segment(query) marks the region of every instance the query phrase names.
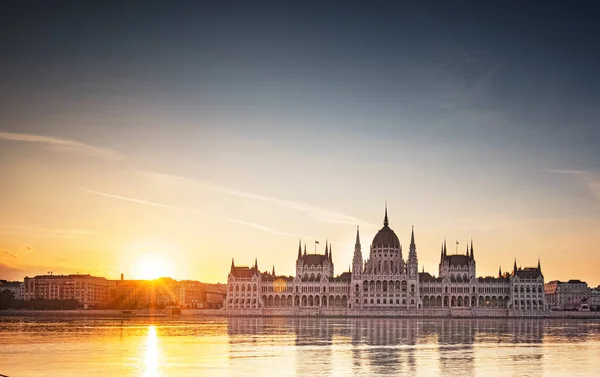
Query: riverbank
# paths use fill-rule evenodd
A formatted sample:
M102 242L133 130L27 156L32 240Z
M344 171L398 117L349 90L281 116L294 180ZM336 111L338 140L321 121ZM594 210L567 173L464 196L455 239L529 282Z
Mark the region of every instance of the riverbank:
M48 316L81 317L119 318L138 317L168 317L172 318L181 317L308 317L391 318L504 318L512 319L529 318L586 319L600 319L600 312L580 312L550 311L530 312L512 311L505 309L467 309L463 308L457 309L427 309L402 311L392 310L387 311L381 310L370 312L362 312L346 310L331 310L295 308L296 309L265 309L243 310L207 309L181 309L177 312L170 309L108 310L0 310L0 316Z

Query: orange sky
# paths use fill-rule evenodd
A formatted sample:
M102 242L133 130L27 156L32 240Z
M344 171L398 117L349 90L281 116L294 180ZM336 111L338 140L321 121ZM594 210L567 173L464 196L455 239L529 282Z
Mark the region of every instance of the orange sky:
M16 279L52 271L56 273L89 273L117 279L120 273L132 278L141 278L139 260L150 253L168 261L162 268L164 273L180 279L195 279L208 282L225 282L232 256L240 264L251 264L257 256L261 269L270 271L274 264L279 274L293 274L299 237L313 252L315 239L320 241L317 251L323 252L325 239L333 243L334 260L337 274L347 270L351 262L356 225L360 225L364 256L368 256L368 245L382 223L384 200L388 200L390 224L406 248L411 225L415 226L419 264L436 275L441 242L446 238L451 252L457 239L459 252L464 252L466 242L473 238L479 276L495 275L500 264L504 270L511 270L515 256L520 266L534 266L540 257L546 280L579 278L594 286L600 283L597 272L600 258L594 251L599 245L598 218L536 214L537 205L556 193L528 191L522 188L505 196L492 187L481 188L474 179L470 186L437 186L427 174L427 161L423 162L424 172L413 169L403 178L391 176L388 181L376 180L371 188L363 167L355 168L361 173L352 184L352 167L323 166L307 158L303 163L315 166L313 179L308 174L294 180L294 174L282 173L279 166L291 163L292 159L262 161L270 165L247 171L236 165L228 165L228 178L221 181L204 179L191 160L157 174L146 167L153 164L114 150L22 137L17 141L3 134L1 169L3 179L0 220L0 278ZM577 174L551 172L549 177L568 185L572 196L584 196L589 181L578 181ZM423 180L423 188L404 184ZM568 198L559 197L555 201L560 208ZM589 205L598 205L597 201L590 200ZM271 170L281 173L270 175Z

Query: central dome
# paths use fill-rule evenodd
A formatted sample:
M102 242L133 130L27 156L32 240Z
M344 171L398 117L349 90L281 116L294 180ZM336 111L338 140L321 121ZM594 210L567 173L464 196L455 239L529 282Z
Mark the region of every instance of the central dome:
M372 247L377 248L391 247L394 248L400 248L400 242L397 236L393 230L388 226L389 224L387 212L387 208L386 206L384 221L384 225L375 236L372 242Z

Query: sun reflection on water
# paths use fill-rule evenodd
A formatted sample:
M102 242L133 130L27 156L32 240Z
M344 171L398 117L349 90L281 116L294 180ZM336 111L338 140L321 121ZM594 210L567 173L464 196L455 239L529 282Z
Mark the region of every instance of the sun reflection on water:
M144 365L144 370L143 377L156 377L160 375L159 370L159 350L158 339L155 326L151 324L148 328L148 333L147 333L145 354Z

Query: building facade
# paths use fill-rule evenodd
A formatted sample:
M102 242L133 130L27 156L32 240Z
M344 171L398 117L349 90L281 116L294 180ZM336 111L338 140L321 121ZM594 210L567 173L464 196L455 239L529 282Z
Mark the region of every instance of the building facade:
M13 281L0 280L0 292L8 291L12 293L13 298L17 300L22 300L23 296L23 282Z
M413 228L407 258L403 257L403 249L398 237L390 227L386 208L383 225L370 243L368 259L363 259L359 231L357 230L351 270L335 276L331 245L326 243L324 254L307 254L299 244L296 262L295 276L283 276L275 274L275 268L270 272L260 272L256 259L253 267L236 266L233 260L230 269L225 307L230 315L254 314L331 315L384 315L453 309L464 314L471 309L482 310L490 309L528 313L546 311L544 280L539 260L537 267L517 268L516 259L511 273L499 273L497 277L477 277L473 241L464 254L448 255L445 240L441 247L438 277L419 270L417 249Z
M103 277L97 277L89 275L71 274L73 275L40 275L33 277L25 277L23 285L24 289L23 294L23 300L30 300L38 298L49 300L69 300L73 299L76 300L85 307L98 304L104 302L108 297L108 289L109 285L108 280Z
M556 280L551 281L544 285L545 290L546 300L548 304L548 308L552 310L580 310L583 305L588 303L592 293L586 282L572 279L566 282L563 282Z

